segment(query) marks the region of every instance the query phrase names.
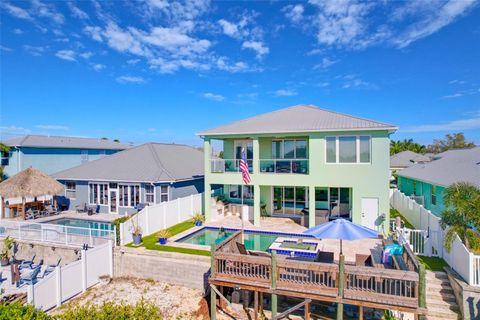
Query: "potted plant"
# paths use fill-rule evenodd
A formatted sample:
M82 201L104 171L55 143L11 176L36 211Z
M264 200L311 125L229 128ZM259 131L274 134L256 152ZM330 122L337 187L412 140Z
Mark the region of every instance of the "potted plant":
M138 224L138 220L134 218L132 218L132 224L131 229L133 241L135 245L140 245L142 241L142 230ZM137 220L137 222L134 221Z
M171 235L170 232L166 229L162 230L161 230L157 233L158 241L161 245L165 245L167 243L168 239Z
M203 222L205 221L205 217L200 213L197 213L192 216L192 220L196 227L202 226Z
M10 258L9 255L11 250L13 246L13 239L9 236L8 236L4 239L3 244L3 249L1 253L0 254L0 262L1 266L7 266L9 263Z

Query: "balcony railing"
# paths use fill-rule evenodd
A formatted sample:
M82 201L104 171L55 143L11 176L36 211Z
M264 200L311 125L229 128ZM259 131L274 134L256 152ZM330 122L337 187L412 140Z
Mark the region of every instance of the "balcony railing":
M211 162L211 172L214 173L235 172L240 172L239 164L240 160L236 159L212 159ZM249 168L249 172L253 172L253 160L249 159L248 158L247 163Z
M308 165L309 159L260 159L260 173L278 173L299 174L308 174Z

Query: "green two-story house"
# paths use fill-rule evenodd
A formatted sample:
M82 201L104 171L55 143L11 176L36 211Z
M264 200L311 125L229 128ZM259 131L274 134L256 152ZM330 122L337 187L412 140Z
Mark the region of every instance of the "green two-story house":
M253 117L198 133L204 140L205 170L205 212L207 221L221 219L223 215L235 213L236 209L232 204L242 203L249 206L250 219L256 227L261 225L261 217L265 216L290 218L308 228L340 217L385 232L389 215L389 154L390 134L396 130L395 126L322 109L311 105L299 105ZM242 188L242 178L239 167L242 150L246 152L252 182ZM212 145L223 144L223 154L221 158L212 155ZM219 210L218 201L229 205Z

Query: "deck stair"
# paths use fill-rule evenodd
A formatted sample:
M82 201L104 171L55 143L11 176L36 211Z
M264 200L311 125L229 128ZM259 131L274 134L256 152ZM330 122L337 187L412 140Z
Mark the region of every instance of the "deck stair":
M457 305L454 293L447 276L446 272L437 272L427 271L426 278L426 293L427 291L426 300L428 312L427 320L454 319L460 319L459 307Z

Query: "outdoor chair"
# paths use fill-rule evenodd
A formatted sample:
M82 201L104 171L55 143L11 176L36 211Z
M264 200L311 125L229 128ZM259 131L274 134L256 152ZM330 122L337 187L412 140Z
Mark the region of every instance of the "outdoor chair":
M76 212L79 213L87 213L88 207L87 209L87 205L85 202L84 204L75 206Z
M21 275L18 283L18 287L23 286L21 285L28 284L32 285L35 284L37 281L37 277L41 269L41 267L40 265L33 269L32 271L25 275Z
M25 219L28 220L32 220L38 218L40 215L40 211L38 210L34 210L30 208L26 210L25 215Z
M46 205L48 206L45 206L44 214L50 216L50 215L54 215L57 214L57 210L51 205Z
M19 266L19 269L27 268L31 268L31 267L36 256L35 254L34 254L31 259L32 260L24 260L20 262L18 268Z
M356 254L355 257L355 265L358 266L372 266L372 260L371 255L361 254Z
M334 261L334 253L332 252L318 251L317 256L315 259L315 262L328 263L333 263Z

